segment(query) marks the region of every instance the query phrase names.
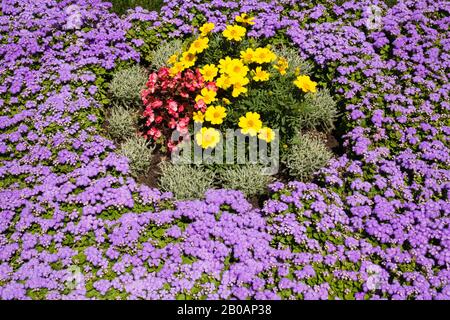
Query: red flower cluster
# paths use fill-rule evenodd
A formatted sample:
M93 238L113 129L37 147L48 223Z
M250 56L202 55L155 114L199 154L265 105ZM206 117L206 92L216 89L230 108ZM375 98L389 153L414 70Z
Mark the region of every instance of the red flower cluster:
M145 108L143 113L145 132L143 133L146 138L155 141L161 141L160 137L168 140L167 145L170 152L177 144L169 140L174 129L179 131L182 136L188 133L188 125L194 111L199 110L205 111L206 106L201 100L199 104L195 102L195 98L205 86L203 78L198 69L194 71L188 69L180 73L173 77L169 75L169 68L163 67L156 72L151 74L147 83L147 88L142 91L141 95Z

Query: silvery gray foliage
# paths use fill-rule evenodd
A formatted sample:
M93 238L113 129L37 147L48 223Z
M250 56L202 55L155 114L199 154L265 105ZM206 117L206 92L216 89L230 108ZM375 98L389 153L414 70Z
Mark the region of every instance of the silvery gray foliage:
M202 166L182 164L177 164L167 161L160 162L161 175L159 179L159 185L162 190L172 192L175 198L179 200L202 198L207 190L213 187L215 174L213 171Z
M136 116L133 110L118 105L114 105L110 112L108 119L109 126L108 128L108 132L111 137L116 140L122 141L134 136L136 131L135 127L136 121Z
M114 100L124 103L128 105L133 104L139 104L141 100L140 94L148 80L148 73L145 68L138 65L135 65L129 68L117 71L114 75L109 87L110 92Z
M228 189L234 189L242 191L247 196L251 196L264 194L267 190L267 185L273 181L272 177L268 175L264 175L261 165L244 164L246 165L241 165L225 166L219 169L218 170L219 179L223 188Z
M119 153L125 156L129 159L129 165L131 172L133 176L137 176L143 174L148 171L151 164L153 148L150 148L148 141L144 137L140 136L134 136L129 138L121 144L120 148Z
M331 132L334 128L334 124L338 115L338 111L336 102L330 94L328 89L322 89L314 93L307 93L303 102L300 108L301 127L304 129L320 129L326 132Z
M283 159L283 161L290 176L301 181L304 181L309 179L332 158L332 153L322 141L320 138L311 134L299 134L292 142L289 150Z
M151 52L152 67L157 70L162 67L167 66L167 61L173 54L182 52L182 41L178 39L170 41L166 42L162 42L156 49Z

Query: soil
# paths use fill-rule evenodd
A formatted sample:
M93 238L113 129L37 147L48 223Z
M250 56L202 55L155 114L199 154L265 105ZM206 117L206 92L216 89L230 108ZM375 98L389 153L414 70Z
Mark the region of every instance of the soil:
M159 166L159 163L164 160L167 160L167 156L162 154L159 150L155 151L154 152L151 164L148 171L146 173L139 176L136 179L138 183L144 184L152 188L158 188L158 183L159 177L161 173Z

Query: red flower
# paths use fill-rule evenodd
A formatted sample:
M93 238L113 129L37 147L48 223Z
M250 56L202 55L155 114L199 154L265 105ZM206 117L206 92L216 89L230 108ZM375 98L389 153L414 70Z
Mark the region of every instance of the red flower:
M142 114L145 127L145 135L147 139L156 140L163 136L166 138L167 144L169 151L176 147L179 142L170 141L172 130L177 129L183 136L188 137L188 128L192 115L195 110L206 111L206 104L201 100L196 103L195 98L205 86L204 80L198 69L194 70L188 69L171 77L168 68L164 67L151 74L144 90L142 90L141 95L145 108ZM205 85L211 90L218 90L214 82L210 82Z

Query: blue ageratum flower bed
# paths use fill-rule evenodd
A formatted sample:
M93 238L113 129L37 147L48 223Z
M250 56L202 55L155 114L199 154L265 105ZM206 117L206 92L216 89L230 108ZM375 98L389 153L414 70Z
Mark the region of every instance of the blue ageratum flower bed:
M450 2L442 0L399 1L391 7L380 1L303 1L236 2L214 1L166 1L160 13L136 9L121 17L109 12L110 4L96 0L30 1L3 0L0 17L0 299L232 299L450 299L449 138ZM239 190L208 190L202 200L175 201L171 195L138 183L130 175L128 158L119 155L113 142L104 137L104 105L109 104L106 86L115 68L144 58L161 40L188 36L208 20L221 28L243 12L256 17L248 35L296 45L302 58L312 63L320 84L328 84L341 108L339 124L344 151L318 172L314 181L270 184L270 195L261 208L253 207ZM368 6L381 7L380 28L367 28ZM68 22L68 15L75 4L79 13Z

